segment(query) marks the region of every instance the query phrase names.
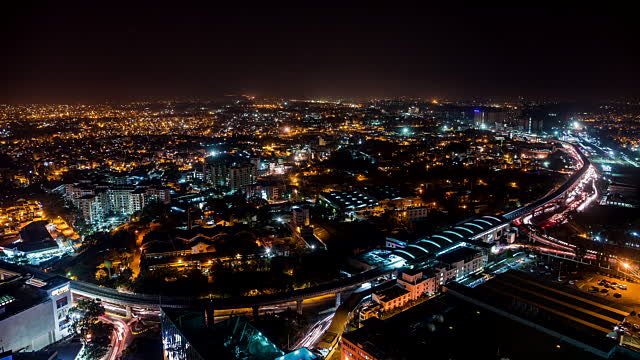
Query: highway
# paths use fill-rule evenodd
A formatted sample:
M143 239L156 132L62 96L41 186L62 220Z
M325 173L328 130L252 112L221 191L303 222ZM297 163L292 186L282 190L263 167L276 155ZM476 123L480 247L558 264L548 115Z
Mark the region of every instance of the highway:
M132 339L132 334L128 323L116 316L110 315L105 315L100 317L101 321L109 323L113 325L113 333L111 337L111 345L107 353L103 358L103 360L115 360L120 358L122 352L131 341Z
M304 347L308 349L313 349L320 340L330 326L336 312L331 312L331 313L322 318L318 321L312 326L304 337L297 343L295 345L292 349L298 349Z
M592 165L589 160L580 150L575 144L564 143L565 149L570 151L581 166L582 167L572 174L568 180L554 191L548 194L540 199L511 212L502 215L509 220L514 220L528 214L533 213L538 209L557 200L565 195L567 191L570 191L575 185L579 183Z

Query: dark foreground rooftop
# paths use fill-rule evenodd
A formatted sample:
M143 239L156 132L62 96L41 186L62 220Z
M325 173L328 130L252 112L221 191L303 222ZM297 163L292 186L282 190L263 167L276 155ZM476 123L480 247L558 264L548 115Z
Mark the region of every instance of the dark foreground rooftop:
M505 316L493 312L449 294L445 294L385 320L374 319L366 321L364 327L343 335L344 339L361 348L376 359L416 359L420 358L439 359L494 359L498 358L523 359L589 359L597 358L585 350Z

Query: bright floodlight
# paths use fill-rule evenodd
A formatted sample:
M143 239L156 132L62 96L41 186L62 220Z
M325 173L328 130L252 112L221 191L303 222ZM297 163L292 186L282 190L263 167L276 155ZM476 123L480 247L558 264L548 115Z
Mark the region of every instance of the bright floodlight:
M402 133L406 135L409 134L409 130L410 132L409 128L405 127L402 128Z
M623 263L621 263L623 267L628 269L629 267L630 269L630 265L627 263L621 262Z

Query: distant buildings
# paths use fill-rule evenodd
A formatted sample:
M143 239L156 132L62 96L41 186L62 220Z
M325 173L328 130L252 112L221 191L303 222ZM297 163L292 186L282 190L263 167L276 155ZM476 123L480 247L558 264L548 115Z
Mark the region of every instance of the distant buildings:
M44 214L42 206L39 202L31 200L32 201L20 200L15 205L6 207L0 207L0 235L4 233L9 233L16 230L14 229L21 223L40 219Z
M220 154L220 155L208 157L204 165L204 179L205 183L216 189L225 191L238 192L243 190L247 186L255 183L257 179L257 169L255 160L237 155L229 154Z
M385 185L383 186L365 186L360 189L349 191L333 191L320 193L318 197L318 203L320 206L330 210L332 215L337 216L353 216L357 214L362 216L369 215L378 215L387 210L395 212L395 216L412 221L424 220L428 214L428 207L422 206L422 202L418 197L410 196L402 193L398 190L391 186Z
M104 221L106 217L110 215L123 216L129 216L138 211L142 210L146 204L152 201L158 201L165 204L172 202L169 187L145 186L96 184L89 182L80 182L78 183L70 183L65 185L65 198L78 208L83 219L89 224L94 225Z
M246 194L248 198L261 198L270 202L274 202L288 199L290 194L287 189L287 185L284 181L268 180L258 180L253 184L247 185L245 188Z

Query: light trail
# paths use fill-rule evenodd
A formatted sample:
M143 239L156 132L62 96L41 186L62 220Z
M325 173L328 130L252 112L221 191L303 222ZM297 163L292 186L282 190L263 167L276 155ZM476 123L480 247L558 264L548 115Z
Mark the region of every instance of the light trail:
M325 317L317 322L311 327L309 331L294 347L294 349L304 348L312 349L319 341L322 336L326 331L330 325L335 313L330 313Z
M105 322L110 323L114 326L113 330L111 347L108 353L102 359L113 360L119 359L121 355L127 344L129 342L131 333L128 324L120 318L114 318L106 316L101 316L100 319Z
M597 188L596 187L594 182L592 182L593 192L594 192L592 196L590 197L579 206L577 207L577 211L581 212L593 202L598 196Z

